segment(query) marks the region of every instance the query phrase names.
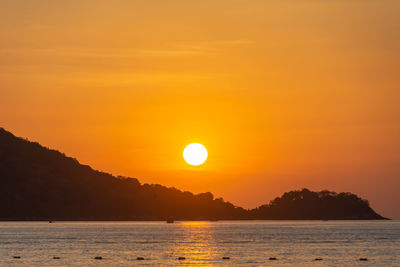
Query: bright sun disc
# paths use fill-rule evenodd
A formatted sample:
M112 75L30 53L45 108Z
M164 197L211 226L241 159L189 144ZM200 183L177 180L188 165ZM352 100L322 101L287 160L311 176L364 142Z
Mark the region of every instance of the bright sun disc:
M183 156L186 162L191 165L195 165L195 166L203 164L206 160L208 156L208 153L206 149L202 144L197 143L194 143L190 144L185 148L183 152Z

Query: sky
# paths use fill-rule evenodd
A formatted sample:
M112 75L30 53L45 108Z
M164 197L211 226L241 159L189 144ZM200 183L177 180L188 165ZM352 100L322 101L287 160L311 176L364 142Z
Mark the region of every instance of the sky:
M14 133L63 152L96 169L117 175L135 177L144 183L157 183L197 193L208 191L236 205L251 208L264 204L286 191L305 188L355 193L368 200L376 211L386 217L400 219L400 74L400 0L204 0L200 1L174 0L59 1L41 0L36 1L0 0L0 126ZM205 164L195 167L189 165L183 160L182 153L186 145L194 142L201 143L207 148L209 157Z

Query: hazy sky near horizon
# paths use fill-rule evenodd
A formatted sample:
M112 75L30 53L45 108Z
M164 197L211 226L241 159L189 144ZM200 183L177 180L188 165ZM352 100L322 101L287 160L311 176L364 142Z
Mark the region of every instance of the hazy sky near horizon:
M350 191L370 200L372 207L384 216L400 218L400 77L400 0L240 0L166 1L162 0L124 1L35 1L1 0L0 5L0 126L14 133L59 150L97 169L115 174L140 178L140 182L159 183L195 192L210 191L237 205L253 207L267 202L285 191L307 187L314 190ZM185 145L197 141L208 147L209 161L198 167L191 167L183 161L182 152Z

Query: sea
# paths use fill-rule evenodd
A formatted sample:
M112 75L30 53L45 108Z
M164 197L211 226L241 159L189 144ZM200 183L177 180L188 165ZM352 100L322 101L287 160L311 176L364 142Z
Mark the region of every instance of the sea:
M214 221L186 221L170 223L161 222L0 222L0 266L400 266L400 221L388 221Z

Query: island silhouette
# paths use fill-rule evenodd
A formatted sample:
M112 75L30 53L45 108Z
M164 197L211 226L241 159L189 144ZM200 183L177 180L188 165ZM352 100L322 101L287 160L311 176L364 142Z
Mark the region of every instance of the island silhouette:
M76 159L69 157L58 151L47 148L29 140L17 137L0 127L0 220L169 220L232 220L248 220L253 219L266 220L270 219L279 220L337 220L360 219L387 219L376 213L370 206L369 202L351 193L337 193L325 190L316 193L307 189L287 192L264 205L250 210L239 207L225 201L221 198L214 198L213 194L209 192L197 194L163 186L158 184L141 184L137 179L120 176L116 177L110 174L94 170L89 166L80 164Z

